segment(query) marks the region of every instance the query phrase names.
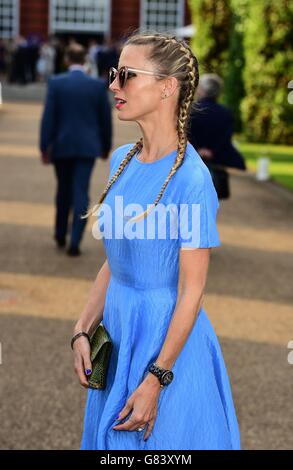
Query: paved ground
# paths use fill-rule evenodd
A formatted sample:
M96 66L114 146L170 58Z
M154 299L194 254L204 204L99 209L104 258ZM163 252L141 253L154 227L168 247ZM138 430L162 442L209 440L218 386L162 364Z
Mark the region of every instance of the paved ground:
M102 244L92 238L89 225L83 244L84 255L80 258L72 259L56 250L52 240L53 207L55 184L52 166L41 166L38 156L37 139L41 108L39 103L11 101L0 110L0 264L0 340L2 347L2 364L0 368L0 417L0 449L74 449L79 447L86 391L78 385L73 372L69 342L74 322L79 316L94 278L104 260ZM288 449L293 447L293 423L292 388L293 366L288 363L288 342L293 339L292 291L293 215L292 196L270 183L260 184L251 176L234 173L232 177L232 199L222 202L218 221L222 246L214 250L211 262L205 304L205 309L219 337L229 373L241 431L243 447L247 449ZM91 182L91 201L95 202L108 175L108 162L98 161ZM134 141L137 136L136 125L118 123L115 118L115 147L129 141Z

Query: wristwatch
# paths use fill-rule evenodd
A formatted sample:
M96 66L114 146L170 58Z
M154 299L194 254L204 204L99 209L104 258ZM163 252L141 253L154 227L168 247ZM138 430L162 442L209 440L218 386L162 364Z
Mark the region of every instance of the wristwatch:
M174 377L174 373L170 370L159 367L156 363L152 363L149 367L148 371L155 375L159 380L162 388L165 386L169 385L172 381Z

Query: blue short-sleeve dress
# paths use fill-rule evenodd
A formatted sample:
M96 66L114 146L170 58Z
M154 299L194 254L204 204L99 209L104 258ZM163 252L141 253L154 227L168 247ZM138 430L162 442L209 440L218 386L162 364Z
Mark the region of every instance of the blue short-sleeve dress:
M82 450L153 450L240 449L240 435L228 376L218 339L202 306L190 334L173 366L174 380L160 392L156 420L151 435L144 442L144 432L112 430L118 416L128 398L144 379L149 365L156 360L163 345L176 304L180 249L217 247L221 244L216 225L216 220L219 204L216 192L208 169L192 145L188 142L183 163L169 182L160 201L162 213L151 218L152 211L146 218L134 224L129 222L129 218L139 214L155 201L176 157L176 150L151 163L141 162L136 154L131 160L108 192L97 218L111 273L106 296L102 322L112 338L113 346L105 390L88 389L81 446ZM134 144L127 144L113 151L110 163L110 179L115 173L124 157ZM164 207L170 209L163 214Z

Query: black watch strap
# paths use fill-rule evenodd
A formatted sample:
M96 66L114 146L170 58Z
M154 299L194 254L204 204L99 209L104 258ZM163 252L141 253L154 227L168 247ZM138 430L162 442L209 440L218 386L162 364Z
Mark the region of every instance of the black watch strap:
M148 371L150 372L157 377L160 382L161 389L162 388L164 388L164 386L161 380L162 377L164 373L168 371L167 369L164 369L160 367L155 363L152 363L149 367Z

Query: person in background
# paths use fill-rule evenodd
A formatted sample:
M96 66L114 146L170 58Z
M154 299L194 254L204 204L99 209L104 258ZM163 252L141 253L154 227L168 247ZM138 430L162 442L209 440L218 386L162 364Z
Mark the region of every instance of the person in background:
M188 132L188 139L201 156L208 167L210 163L227 167L233 167L242 170L246 169L244 159L232 143L233 127L233 116L231 110L216 102L223 88L223 80L216 74L203 74L200 78L198 88L196 95L197 99L197 104L191 112L190 125Z
M97 65L96 60L96 56L100 47L98 43L95 39L93 39L89 41L87 59L88 69L88 73L91 77L96 78L98 77Z
M43 164L53 163L57 181L55 230L54 237L59 248L65 248L69 214L72 208L73 216L70 237L70 244L66 254L72 256L77 256L81 254L80 245L86 223L86 219L81 219L81 215L86 212L89 202L88 190L91 175L96 157L107 158L112 144L112 123L111 110L106 87L104 81L92 78L85 74L84 65L86 52L83 46L75 43L68 47L66 54L66 61L69 68L69 72L49 78L46 101L41 121L40 136L40 148Z
M43 43L40 50L40 56L37 63L37 67L38 77L40 81L47 81L49 77L53 74L54 69L55 57L55 50L50 41Z
M6 45L2 39L0 37L0 78L5 75L7 66L6 61L6 54L7 52Z
M57 74L61 73L66 72L65 65L64 57L65 53L65 48L66 48L64 40L62 40L56 36L52 36L51 41L51 43L55 51L54 66L54 73Z
M28 36L27 43L27 62L26 67L27 69L28 81L33 83L36 81L37 75L37 62L38 62L41 43L41 40L39 36L35 34L32 34Z
M13 41L11 49L11 63L9 76L8 78L10 83L15 83L23 85L27 84L29 80L28 67L28 60L27 53L28 49L27 44L27 40L22 36L17 36Z
M111 67L117 67L118 62L119 58L119 50L115 41L111 39L107 39L107 40L104 46L97 51L96 57L97 67L99 76L107 82L108 82L108 72Z

